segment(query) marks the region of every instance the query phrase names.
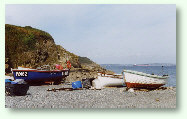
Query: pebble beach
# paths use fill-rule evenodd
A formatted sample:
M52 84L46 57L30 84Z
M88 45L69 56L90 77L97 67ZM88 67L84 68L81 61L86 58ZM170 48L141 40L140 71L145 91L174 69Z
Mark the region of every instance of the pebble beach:
M87 89L68 91L62 90L54 92L55 91L47 91L48 89L59 88L71 88L71 85L63 84L59 84L61 85L50 85L34 86L30 86L26 96L5 96L5 107L8 108L176 108L176 88L174 87L163 88L156 90L132 90L134 91L128 90L127 92L126 87L109 87L99 90L91 90Z

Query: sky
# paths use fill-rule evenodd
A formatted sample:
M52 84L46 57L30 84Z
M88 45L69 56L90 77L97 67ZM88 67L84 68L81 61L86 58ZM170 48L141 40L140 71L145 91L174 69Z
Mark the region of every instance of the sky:
M6 7L6 12L5 16L6 20L6 24L9 24L21 26L30 26L47 32L51 34L56 44L60 45L69 51L75 54L83 57L87 57L97 63L102 64L133 64L156 63L171 63L176 64L176 5L172 4L154 5L145 5L115 4L87 4L83 5L67 4L37 4L39 5L33 4L20 4L7 4Z

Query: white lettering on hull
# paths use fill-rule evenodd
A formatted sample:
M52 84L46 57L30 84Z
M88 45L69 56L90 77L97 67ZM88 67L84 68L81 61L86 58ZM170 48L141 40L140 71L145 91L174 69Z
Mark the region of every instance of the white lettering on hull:
M67 72L66 70L65 75L68 75L68 71Z
M19 77L27 77L28 76L28 72L16 72L16 76Z

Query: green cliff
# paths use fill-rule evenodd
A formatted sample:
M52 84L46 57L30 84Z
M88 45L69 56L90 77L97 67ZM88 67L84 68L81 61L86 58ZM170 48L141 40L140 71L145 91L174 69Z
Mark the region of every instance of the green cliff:
M53 66L55 64L60 64L64 67L66 67L66 62L67 58L69 59L72 65L72 68L86 68L90 70L104 70L100 66L89 59L85 57L81 57L74 54L68 51L61 46L55 44L54 40L50 34L44 31L33 28L29 26L22 27L13 25L6 24L5 27L5 57L6 73L10 72L10 68L17 68L18 66L22 66L34 68L44 65L49 65Z

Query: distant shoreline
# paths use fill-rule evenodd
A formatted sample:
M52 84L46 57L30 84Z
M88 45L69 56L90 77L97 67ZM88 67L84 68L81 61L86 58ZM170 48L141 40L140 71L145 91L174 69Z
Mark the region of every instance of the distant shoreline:
M108 65L115 66L176 66L176 64L166 63L158 64L160 63L155 63L151 64L145 64L147 65L143 64L100 64L98 65L104 66Z

